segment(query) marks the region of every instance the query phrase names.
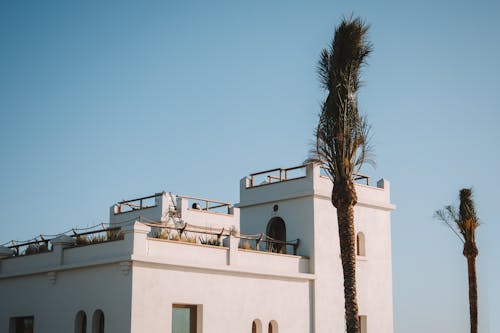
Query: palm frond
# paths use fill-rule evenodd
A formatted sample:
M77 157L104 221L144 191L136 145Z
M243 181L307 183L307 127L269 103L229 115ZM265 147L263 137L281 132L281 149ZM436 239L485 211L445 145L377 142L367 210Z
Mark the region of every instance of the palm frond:
M370 140L370 128L365 117L360 116L358 108L357 93L361 85L360 73L373 47L366 39L369 27L360 18L344 17L338 26L329 49L324 49L321 53L317 69L320 82L328 94L322 105L318 123L315 133L316 143L310 154L310 160L319 160L328 168L329 175L332 180L339 178L345 180L352 179L353 173L359 170L365 162L374 166L374 162Z
M445 206L445 208L435 211L434 215L434 219L435 218L446 224L459 239L463 244L465 241L459 230L457 232L459 221L458 214L453 206L449 206Z
M460 204L458 209L453 206L449 205L440 210L436 211L435 216L438 220L445 222L461 240L463 243L473 244L475 249L475 232L479 224L479 222L476 214L472 197L472 189L468 188L462 188L459 193Z

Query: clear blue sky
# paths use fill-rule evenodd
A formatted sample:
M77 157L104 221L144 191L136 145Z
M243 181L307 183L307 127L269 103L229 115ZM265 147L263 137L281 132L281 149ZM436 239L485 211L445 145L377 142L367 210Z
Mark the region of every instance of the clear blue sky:
M376 178L385 177L392 182L392 199L399 209L393 213L393 254L395 326L396 333L445 332L468 333L467 274L461 247L454 235L432 218L433 211L456 200L460 187L474 186L477 210L483 224L479 230L480 333L500 332L498 314L500 307L500 246L495 238L500 234L499 208L500 126L500 3L496 1L414 1L408 2L314 1L180 2L132 1L0 1L0 205L1 211L0 242L59 232L74 226L88 226L107 220L109 206L120 199L146 195L163 190L238 202L238 179L251 172L301 163L306 157L323 94L314 71L321 49L328 45L340 16L354 12L371 24L370 38L375 48L364 74L365 85L359 100L373 127L378 169L365 171Z

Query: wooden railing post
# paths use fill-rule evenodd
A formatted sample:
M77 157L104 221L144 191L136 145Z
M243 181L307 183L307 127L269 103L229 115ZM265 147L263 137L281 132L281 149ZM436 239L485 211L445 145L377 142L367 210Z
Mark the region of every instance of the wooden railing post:
M300 239L297 239L295 244L293 246L293 251L294 255L297 255L297 250L300 244Z
M224 232L224 228L223 227L221 231L217 236L217 242L220 244L218 245L222 245L222 236Z
M261 241L263 237L263 236L262 232L259 237L259 238L256 239L256 250L259 250L259 246Z
M179 229L178 233L179 231L179 240L181 240L182 236L182 235L184 232L188 224L186 222L183 227L180 229Z

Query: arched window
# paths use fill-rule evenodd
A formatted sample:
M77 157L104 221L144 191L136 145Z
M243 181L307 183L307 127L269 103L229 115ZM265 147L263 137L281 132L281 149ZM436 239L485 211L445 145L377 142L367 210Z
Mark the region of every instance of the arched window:
M279 217L274 217L268 222L267 226L266 235L274 240L279 241L277 242L268 241L266 246L267 250L272 252L279 253L286 253L286 246L279 242L286 242L286 228L284 220Z
M92 322L92 333L104 333L104 329L105 321L104 314L102 310L96 310L93 315Z
M356 239L356 246L357 244L356 250L356 254L359 256L364 256L366 255L366 251L365 236L362 232L358 232Z
M79 311L76 316L75 319L75 333L86 333L87 331L87 320L86 313L83 311Z
M262 333L262 324L260 320L259 319L255 319L252 323L252 333Z
M274 320L273 320L269 322L268 329L268 333L278 333L278 325L276 321Z

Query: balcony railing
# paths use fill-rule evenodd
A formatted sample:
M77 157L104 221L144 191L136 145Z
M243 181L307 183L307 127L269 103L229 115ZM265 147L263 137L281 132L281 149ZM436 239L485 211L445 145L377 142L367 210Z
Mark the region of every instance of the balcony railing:
M293 255L297 255L297 251L300 244L300 239L297 239L289 241L282 241L274 239L270 237L265 234L251 235L241 235L237 236L240 238L240 242L239 247L243 249L272 252L274 253L287 254L293 253ZM290 249L286 249L288 245Z
M219 246L223 246L223 239L230 236L235 237L239 239L239 248L247 250L252 250L266 252L270 252L282 254L290 254L297 255L297 250L300 244L300 239L289 241L284 241L276 240L264 234L250 235L240 234L225 228L219 229L201 227L187 224L177 227L164 225L160 225L155 223L144 223L154 228L158 228L162 231L157 231L153 233L153 238L203 245Z
M163 195L163 193L156 193L156 194L149 196L128 200L122 201L117 203L118 209L115 214L119 214L154 207L157 205L156 198Z
M230 203L219 201L206 199L197 197L185 196L178 195L177 198L180 198L188 200L189 209L216 213L227 214L232 214L232 209L233 205Z
M93 229L99 225L98 229L82 232L78 232L74 228L58 235L51 235L51 238L66 235L75 238L75 246L91 245L94 244L101 243L123 239L123 235L120 231L121 227L106 227L102 224L95 226L83 230ZM52 251L51 239L47 236L40 235L31 240L19 242L17 241L11 241L3 245L5 246L13 251L13 256L21 256L48 252Z
M353 181L359 184L361 184L369 186L370 182L370 176L359 173L354 173L353 176ZM320 176L322 177L329 178L328 172L329 168L325 166L321 166L320 172Z
M250 181L249 188L264 185L296 179L302 178L306 176L306 165L301 165L293 167L284 169L282 168L278 168L255 173L249 175Z
M247 188L249 188L266 185L282 182L290 180L303 178L306 177L306 171L307 165L302 165L293 167L284 169L285 168L277 168L255 173L249 175L249 184ZM353 181L359 184L368 185L369 187L370 181L370 177L366 175L359 173L353 173ZM328 178L328 167L321 165L320 168L320 176Z

